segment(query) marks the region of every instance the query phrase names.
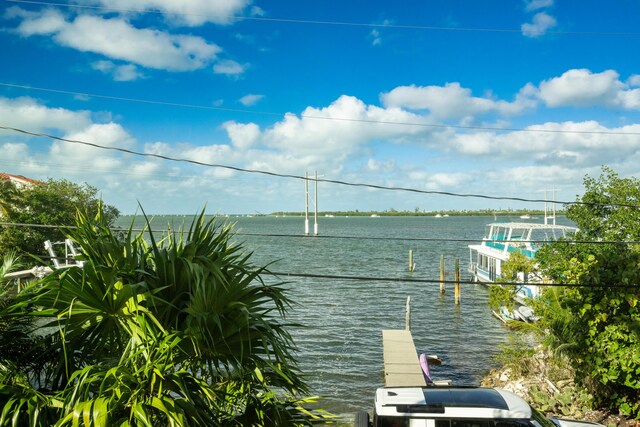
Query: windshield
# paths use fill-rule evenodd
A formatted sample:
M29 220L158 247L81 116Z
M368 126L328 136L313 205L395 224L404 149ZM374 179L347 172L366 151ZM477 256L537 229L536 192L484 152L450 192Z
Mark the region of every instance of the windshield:
M556 427L556 425L547 418L533 407L531 407L532 416L532 420L536 426L537 427Z

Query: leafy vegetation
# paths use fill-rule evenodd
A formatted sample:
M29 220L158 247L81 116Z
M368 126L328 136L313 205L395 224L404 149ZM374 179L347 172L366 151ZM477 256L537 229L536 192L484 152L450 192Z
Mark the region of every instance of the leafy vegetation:
M101 202L97 196L97 189L87 184L79 185L66 180L55 180L51 179L40 185L36 184L18 187L10 181L6 180L0 182L0 215L5 223L68 226L73 224L77 209L87 216L94 216ZM43 242L47 240L56 241L63 239L62 231L52 228L8 226L0 227L0 256L11 251L17 251L21 253L40 255L44 253ZM112 224L119 215L118 210L112 206L104 205L103 210L103 216L108 224Z
M541 249L537 256L542 273L552 281L580 285L579 287L547 288L543 293L540 303L536 305L536 311L542 318L542 326L549 334L548 342L557 352L565 355L574 369L577 383L585 388L593 396L595 404L632 417L640 418L640 271L640 245L631 242L640 240L640 180L633 178L620 178L612 169L604 168L600 178L584 178L585 192L578 204L569 205L566 216L580 228L575 240L587 242L567 244L559 242Z
M0 313L3 320L23 326L25 351L0 353L0 426L49 426L53 425L138 426L284 426L307 425L323 420L324 414L307 408L314 399L303 397L307 390L294 356L295 347L287 329L294 326L286 322L286 312L291 303L281 283L266 284L261 276L266 270L252 265L242 246L230 244L232 229L200 215L186 231L168 232L158 241L151 230L136 234L131 229L120 236L111 232L107 215L101 209L93 221L80 211L76 219L77 228L65 232L80 248L85 265L56 271L19 293Z
M500 276L496 281L502 284L499 286L491 286L489 289L489 305L494 311L499 311L501 307L506 307L511 311L515 306L516 297L522 286L513 283L527 283L531 277L536 274L535 261L518 251L514 251L510 253L507 261L503 263Z

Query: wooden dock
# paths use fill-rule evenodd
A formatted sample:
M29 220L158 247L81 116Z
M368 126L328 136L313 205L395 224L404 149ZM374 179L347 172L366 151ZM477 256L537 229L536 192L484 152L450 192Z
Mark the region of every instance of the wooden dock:
M426 386L426 382L420 366L416 348L410 330L383 330L383 351L384 369L385 387L399 387L408 386L421 387Z

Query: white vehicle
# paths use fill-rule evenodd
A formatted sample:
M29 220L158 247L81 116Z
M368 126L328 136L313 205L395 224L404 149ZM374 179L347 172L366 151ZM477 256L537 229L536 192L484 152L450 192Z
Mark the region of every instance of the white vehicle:
M573 420L548 419L530 406L526 401L512 393L498 389L474 387L438 387L427 387L378 388L376 392L374 413L372 420L367 411L361 411L356 414L354 427L604 427L600 424Z

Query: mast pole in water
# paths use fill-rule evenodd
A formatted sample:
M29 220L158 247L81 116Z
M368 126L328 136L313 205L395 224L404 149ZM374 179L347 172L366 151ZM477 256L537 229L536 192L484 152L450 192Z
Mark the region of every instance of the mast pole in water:
M305 172L305 235L309 235L309 222L308 215L309 205L308 207L309 202L308 181L308 172Z
M318 180L317 169L315 172L315 194L314 192L315 200L314 205L315 209L314 220L314 235L318 235L318 222L317 218L318 212Z

